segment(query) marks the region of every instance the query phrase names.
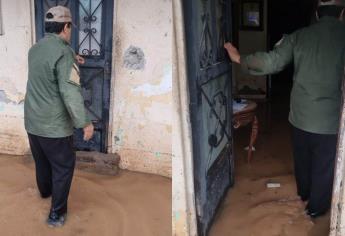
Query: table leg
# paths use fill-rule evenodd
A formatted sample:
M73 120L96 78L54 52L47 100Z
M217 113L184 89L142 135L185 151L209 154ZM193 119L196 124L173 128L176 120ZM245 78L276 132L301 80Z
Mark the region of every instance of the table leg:
M259 126L258 125L258 120L256 116L254 116L252 124L252 128L250 140L247 159L248 164L250 162L252 157L253 145L254 145L257 138L258 130Z

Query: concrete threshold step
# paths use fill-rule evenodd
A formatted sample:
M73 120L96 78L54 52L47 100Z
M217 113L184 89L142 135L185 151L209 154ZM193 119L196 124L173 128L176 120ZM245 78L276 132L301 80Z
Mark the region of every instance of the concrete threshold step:
M76 166L78 169L90 172L92 172L105 175L115 175L118 173L119 169L120 156L117 154L107 154L98 152L94 152L78 151L76 154L77 159Z
M97 152L77 151L76 154L76 168L80 170L99 174L106 175L112 175L112 176L116 175L119 171L119 166L120 158L118 154L108 154ZM27 162L28 161L33 161L33 158L31 154L29 154L24 156Z

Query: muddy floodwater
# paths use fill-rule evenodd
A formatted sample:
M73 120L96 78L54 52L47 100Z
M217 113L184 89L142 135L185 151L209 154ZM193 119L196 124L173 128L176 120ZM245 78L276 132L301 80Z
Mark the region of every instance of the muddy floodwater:
M68 218L64 227L51 229L45 223L50 207L50 199L41 199L37 191L33 164L24 163L20 157L0 156L0 235L15 236L66 235L70 236L79 235L102 236L160 236L172 234L171 223L171 180L163 177L123 171L117 176L105 176L82 172L77 170L74 177L70 194Z
M246 152L242 149L248 145L249 137L249 129L245 127L240 129L235 132L235 158L236 181L234 186L229 192L225 200L220 209L210 233L211 236L321 236L328 236L329 228L329 214L312 221L304 212L304 205L299 199L296 193L295 179L293 173L292 150L290 136L290 127L287 121L287 111L272 110L273 117L270 121L271 126L259 134L252 162L249 165L246 161ZM267 183L279 183L281 187L271 188L267 188ZM263 119L261 119L261 131L266 128Z

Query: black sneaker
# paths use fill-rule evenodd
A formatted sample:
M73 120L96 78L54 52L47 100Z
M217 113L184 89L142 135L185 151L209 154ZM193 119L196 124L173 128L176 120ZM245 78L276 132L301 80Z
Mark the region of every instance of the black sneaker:
M47 218L47 223L49 227L61 227L63 226L65 222L66 214L58 215L57 213L53 212L51 214L50 212L48 219Z
M310 216L312 218L317 218L317 217L325 215L327 212L328 211L318 212L313 212L308 209L306 210L306 214Z
M305 214L309 215L309 206L307 204L304 210Z
M50 193L42 193L40 194L41 198L45 199L51 197L52 194Z

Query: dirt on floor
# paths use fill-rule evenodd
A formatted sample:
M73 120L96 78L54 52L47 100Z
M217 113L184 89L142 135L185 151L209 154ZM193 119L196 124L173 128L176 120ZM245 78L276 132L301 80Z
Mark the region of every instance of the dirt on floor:
M248 145L249 137L249 128L242 128L236 131L234 140L235 146L235 185L229 191L210 231L210 236L320 236L327 236L329 231L329 214L318 218L312 221L304 212L304 205L297 196L296 191L295 181L293 173L292 150L290 138L290 127L287 121L287 113L280 113L277 111L279 115L269 122L271 125L269 128L263 124L264 120L261 119L261 132L258 138L253 158L249 165L246 161L246 152L242 149ZM280 183L280 187L274 188L268 188L266 183Z
M36 187L34 171L34 165L24 163L22 159L18 157L0 156L0 235L12 236L68 235L73 236L77 235L104 236L163 236L172 234L171 223L171 180L163 177L123 171L117 176L105 176L76 171L74 177L70 194L68 215L65 226L61 228L49 228L45 223L49 211L51 199L41 199Z

